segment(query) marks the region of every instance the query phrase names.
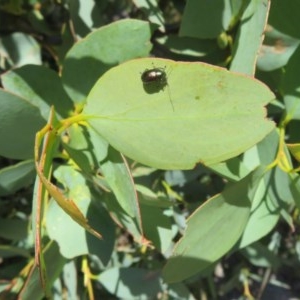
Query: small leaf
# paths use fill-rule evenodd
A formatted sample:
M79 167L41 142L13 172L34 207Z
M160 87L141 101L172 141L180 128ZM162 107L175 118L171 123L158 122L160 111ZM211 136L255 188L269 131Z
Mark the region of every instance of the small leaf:
M253 78L231 73L224 69L201 63L191 63L175 62L168 60L141 59L128 62L112 69L99 79L87 98L87 104L83 112L88 115L90 125L115 148L130 158L147 165L163 169L189 169L199 162L209 165L231 158L243 152L264 138L273 129L274 123L266 119L264 106L275 97L266 86ZM160 68L166 68L168 86L154 90L146 92L140 77L141 72L154 66Z

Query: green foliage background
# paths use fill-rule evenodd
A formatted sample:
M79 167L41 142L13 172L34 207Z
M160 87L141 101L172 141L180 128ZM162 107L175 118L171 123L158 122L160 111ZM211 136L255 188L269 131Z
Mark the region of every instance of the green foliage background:
M110 1L84 0L43 1L31 0L0 0L0 64L1 78L0 101L0 279L0 299L273 299L298 297L299 293L299 215L300 191L299 168L300 154L299 107L300 71L300 1L267 0L219 1L191 0ZM141 73L150 68L165 70L168 82L164 88L155 85L147 90L141 81ZM45 144L40 157L34 156L34 149L39 150L39 144ZM41 243L37 240L40 225Z

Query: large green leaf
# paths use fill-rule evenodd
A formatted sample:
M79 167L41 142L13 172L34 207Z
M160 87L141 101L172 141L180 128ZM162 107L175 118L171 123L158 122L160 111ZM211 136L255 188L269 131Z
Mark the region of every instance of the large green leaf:
M88 93L99 77L111 67L133 58L147 56L152 47L150 42L151 32L149 23L143 21L127 19L115 22L106 26L104 26L90 34L79 43L75 44L68 53L65 59L63 68L62 79L67 92L74 102L80 102L85 99ZM127 37L130 33L130 38Z
M98 280L109 292L115 294L118 298L123 299L138 299L142 300L151 299L155 299L158 293L162 291L162 287L160 281L160 272L150 271L145 269L137 268L119 268L115 267L107 270L103 272L99 275Z
M250 214L251 202L263 173L263 169L258 169L239 182L231 185L220 194L208 200L205 204L198 208L188 220L186 232L182 238L177 244L172 256L167 263L163 272L165 279L169 282L176 282L181 281L205 269L215 262L231 249L238 240L242 233L247 223Z
M92 181L99 187L100 182L105 184L107 188L112 190L115 195L117 200L121 206L129 216L135 217L140 221L140 214L137 196L129 168L125 159L121 154L108 145L107 141L105 140L97 133L90 128L86 129L76 124L69 128L69 139L68 144L64 143L65 148L71 157Z
M266 119L264 106L275 97L266 86L252 78L229 72L224 69L201 63L192 63L176 62L168 60L141 59L129 61L118 67L113 68L99 79L87 98L87 104L83 112L88 115L90 125L114 147L129 157L144 164L158 168L167 169L186 169L193 168L196 163L213 164L233 157L243 152L264 138L272 129L274 124ZM155 67L166 68L168 84L165 88L152 86L152 90L144 87L139 75L146 69L153 67L153 63Z
M62 270L64 265L68 261L60 254L58 245L54 242L49 242L44 250L45 263L47 266L47 277L49 281L49 286L52 286L53 282L57 279ZM45 291L41 284L40 278L39 267L36 265L34 265L31 272L27 275L25 284L23 288L19 298L24 300L35 299L42 299L45 293Z
M268 193L268 187L265 181L266 180L262 180L259 186L256 194L253 200L250 217L246 227L245 228L243 234L239 243L239 248L243 248L251 244L265 236L274 228L279 218L280 210L278 204Z
M162 253L166 253L169 248L171 244L172 239L174 235L172 231L172 225L171 218L166 215L166 211L162 210L161 208L142 204L141 207L142 219L145 236L150 241L154 244L156 249L160 250Z
M300 110L299 99L300 85L297 79L300 73L300 48L299 46L290 58L286 67L282 82L282 87L284 95L284 102L286 111L289 117L300 121Z
M110 218L105 210L101 207L92 202L92 196L84 178L79 172L68 166L60 166L54 173L55 177L65 186L68 191L68 195L75 203L79 208L83 215L89 220L89 224L104 236L102 241L94 236L87 233L84 228L77 223L63 211L55 201L50 202L47 213L46 224L50 238L56 240L60 248L60 252L64 257L71 258L88 253L97 255L101 260L103 264L107 264L114 246L114 232L115 228Z
M35 134L45 123L38 109L26 100L11 93L0 90L0 121L1 119L0 136L1 143L0 146L0 155L15 159L25 159L33 157L33 152L34 138Z
M294 38L288 35L284 34L272 27L268 27L268 29L265 34L264 44L261 47L259 56L257 62L257 68L263 71L267 71L267 72L281 68L286 65L289 60L291 56L296 50L300 43L299 39ZM281 47L280 45L285 45ZM280 50L278 49L280 46Z
M189 0L184 11L182 23L180 31L180 35L184 36L200 38L214 38L218 36L221 32L227 29L231 19L232 15L232 10L234 9L229 0L215 1L205 1ZM212 19L215 22L211 22Z
M29 221L15 218L7 218L9 219L0 218L0 237L3 238L10 240L15 240L13 241L24 239L27 237L28 226L28 222Z
M39 108L42 116L47 120L49 115L50 108L53 104L57 113L61 116L66 117L73 111L73 104L63 88L61 80L57 73L52 70L42 66L31 65L27 65L17 69L11 70L1 76L2 82L5 89L25 99L34 106Z
M11 166L6 167L0 170L0 196L5 196L14 194L18 190L31 184L34 180L36 172L35 171L34 163L31 159L26 161L23 161Z
M299 22L300 12L300 0L289 1L287 6L287 2L283 0L271 0L271 7L269 19L269 24L282 32L294 37L300 38L300 26Z

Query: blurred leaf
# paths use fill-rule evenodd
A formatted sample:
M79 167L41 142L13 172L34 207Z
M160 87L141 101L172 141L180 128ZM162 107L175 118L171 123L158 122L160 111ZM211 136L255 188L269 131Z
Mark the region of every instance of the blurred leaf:
M69 299L76 299L77 297L77 286L78 280L77 275L77 269L75 263L75 261L74 260L65 264L63 270L62 274L63 278L64 287L67 291Z
M35 175L36 175L34 163L31 159L26 161L23 161L12 166L7 167L0 170L0 196L5 196L10 195L22 188L25 187L34 182Z
M300 42L299 40L284 34L278 31L270 26L267 26L266 32L266 36L260 51L257 62L257 66L260 70L265 71L271 71L282 67L286 65L290 57L294 52L298 46Z
M242 250L242 254L246 256L254 266L264 267L265 268L271 268L276 270L280 265L281 261L280 261L279 257L269 250L267 247L260 243L256 243L250 246L249 246Z
M92 31L93 27L95 28L93 20L93 13L92 15L93 10L100 10L97 6L97 1L91 0L78 0L76 1L72 1L67 4L69 4L70 14L76 34L81 37L84 37ZM99 19L100 18L102 17L101 14L97 14Z
M150 39L151 33L149 23L131 19L116 22L98 29L89 35L79 43L72 47L66 57L63 68L62 80L69 95L74 102L80 102L84 100L92 87L100 76L110 68L120 63L136 57L140 57L147 56L151 48ZM131 33L131 39L125 38L130 31ZM81 74L86 74L83 79Z
M110 293L114 294L118 298L135 300L134 299L142 300L157 299L158 293L162 291L160 280L160 273L156 271L150 271L145 269L131 268L112 268L103 272L99 275L98 280Z
M164 25L165 25L165 21L163 13L157 4L156 0L134 0L135 5L147 16L147 18L151 23L159 25L161 31L163 31L165 30Z
M65 213L69 216L76 222L97 238L101 238L101 234L92 227L90 225L87 218L86 218L85 214L87 214L87 206L83 205L84 212L82 212L75 201L71 198L65 197L58 188L49 181L42 172L38 165L36 165L36 169L40 179L49 194L54 198L56 202ZM35 201L38 201L35 196ZM82 202L77 203L82 205ZM36 207L36 202L33 207Z
M203 60L204 57L215 54L219 49L216 42L213 40L208 39L204 40L200 40L196 38L182 37L175 35L169 34L171 35L161 37L156 40L158 43L174 53L184 55L189 57Z
M12 14L19 15L23 14L26 12L23 8L24 3L22 2L25 0L11 0L9 1L1 1L0 5L0 9L4 11Z
M270 2L267 0L258 0L256 1L250 1L249 4L243 14L241 20L241 24L234 44L233 51L233 58L230 66L230 70L250 75L254 75L255 71L257 56L262 43L263 35L266 26L269 9Z
M47 230L51 238L57 241L60 247L60 251L63 256L67 258L73 258L77 256L90 253L98 255L104 264L107 264L114 246L114 235L115 227L104 209L92 203L92 198L83 176L72 168L67 166L60 166L54 173L54 174L58 181L62 183L68 193L67 197L72 199L78 207L83 215L88 219L90 225L102 235L104 240L101 240L87 233L83 227L76 223L59 207L55 201L51 202L48 207L46 222L47 222Z
M196 299L192 293L189 290L183 283L174 283L176 284L171 284L168 286L167 295L168 295L170 299L183 300L196 300Z
M177 244L170 259L168 260L163 272L164 277L167 282L176 282L181 281L205 269L215 262L230 250L239 239L247 223L250 214L251 202L261 179L263 171L262 169L258 169L240 181L231 185L220 194L213 197L197 209L189 218L187 222L187 228L184 235Z
M0 245L0 256L3 258L7 258L11 257L22 256L28 258L30 258L30 251L25 249L23 249L19 247L7 245Z
M287 144L287 146L289 150L295 159L299 162L300 162L300 143L296 144Z
M271 7L269 19L269 23L279 31L296 38L300 38L300 26L299 22L300 14L300 0L296 0L290 1L287 6L287 2L285 0L271 0Z
M163 169L189 169L199 162L209 165L231 158L243 152L258 142L272 130L274 124L265 119L264 107L274 96L265 86L251 78L231 73L223 69L199 63L177 63L167 60L144 59L131 61L112 69L99 79L89 95L83 113L88 115L90 125L115 148L129 157L137 161L150 166ZM168 86L163 90L159 89L156 93L145 93L139 74L154 62L156 67L165 67L170 73L168 77ZM126 80L126 85L114 85L118 82Z
M20 67L27 64L35 64L39 65L42 63L41 58L40 47L38 43L29 35L20 32L16 32L5 36L1 36L0 49L6 54L6 58L8 62L11 67Z
M41 66L27 65L18 69L14 69L1 76L2 82L5 89L22 97L35 106L39 108L43 117L47 120L49 115L50 106L55 106L55 110L63 117L67 117L73 110L73 104L63 88L60 77L53 70Z
M189 0L186 5L181 26L179 35L181 36L207 39L208 38L215 38L228 28L232 15L232 9L231 5L230 0L214 1L205 1ZM215 22L211 22L212 19Z
M16 241L17 240L25 239L27 236L29 228L27 220L15 219L6 219L0 218L0 237L10 240Z
M282 83L282 87L284 95L284 100L286 112L288 116L288 119L293 119L300 120L300 104L299 100L300 92L300 83L297 79L300 75L300 48L299 46L290 58L286 67L286 70L283 77Z
M0 103L1 107L0 114L1 125L0 130L0 138L1 142L0 149L0 155L11 158L18 159L27 159L33 157L33 150L35 133L45 124L45 120L41 117L40 112L36 107L22 98L10 93L0 90Z

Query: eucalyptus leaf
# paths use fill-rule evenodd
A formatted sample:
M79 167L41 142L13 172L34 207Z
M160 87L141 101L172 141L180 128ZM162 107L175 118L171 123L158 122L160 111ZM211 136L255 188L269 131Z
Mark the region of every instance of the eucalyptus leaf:
M151 48L150 38L151 34L149 23L143 21L126 19L128 20L121 20L100 28L85 37L81 42L74 45L66 56L63 68L62 79L67 92L74 102L80 102L85 99L88 93L99 77L111 67L130 59L137 57L147 56ZM127 34L131 34L131 39L126 38ZM84 75L84 81L82 77Z
M26 160L11 166L4 168L0 170L0 196L4 196L13 194L18 190L34 182L34 178L36 174L33 161L31 160Z
M180 30L180 35L184 36L202 38L213 38L217 37L220 33L228 28L233 11L232 12L233 8L229 0L213 1L201 1L191 0L187 2L184 12L182 23ZM218 20L218 22L211 22L211 20Z
M33 149L35 133L45 124L45 120L41 116L39 109L34 106L23 98L17 96L11 93L8 93L3 90L0 90L0 103L1 107L0 114L1 125L0 130L0 138L1 142L0 147L0 155L11 158L18 159L25 159L33 157Z
M87 104L83 111L90 125L115 148L127 156L137 161L150 166L163 169L191 169L199 162L209 165L234 157L243 152L263 139L273 129L274 123L266 119L264 106L275 97L272 92L263 84L253 78L229 72L221 68L201 63L189 63L158 59L142 59L130 61L112 69L99 79L87 97ZM144 85L140 78L143 71L154 67L166 71L167 85L163 87L160 82L152 83L151 89Z
M262 0L258 0L256 1L251 1L244 12L241 21L241 25L238 32L234 47L234 54L233 59L231 63L230 70L235 71L242 72L249 75L253 75L255 72L255 68L259 50L261 47L262 40L266 25L269 10L269 6L268 1Z
M119 268L115 267L102 272L98 278L98 281L111 293L115 294L118 298L122 299L143 300L152 299L156 299L158 294L162 289L160 281L160 273L139 268Z
M47 277L49 281L48 283L50 287L61 272L65 263L68 261L60 254L58 245L54 242L49 242L45 248L44 252L45 262L47 266ZM45 293L44 289L41 284L40 277L39 269L38 265L34 265L31 272L29 273L25 283L24 288L20 295L20 298L25 300L38 299L42 299Z
M84 216L84 217L88 218L90 224L103 235L104 240L100 240L94 236L88 234L83 227L78 224L61 209L56 201L51 201L48 207L47 216L47 229L51 238L57 241L60 247L60 252L64 257L71 258L88 253L95 254L99 257L104 264L107 264L113 249L114 241L114 232L115 228L107 213L103 207L95 205L92 201L92 197L84 177L79 172L68 166L60 166L54 173L56 178L68 189L68 197L70 197L78 207Z
M28 64L35 64L39 65L42 63L41 56L41 50L39 45L35 39L31 35L19 32L15 32L8 35L2 35L0 43L0 47L2 51L1 56L4 54L10 65L15 67L19 67Z
M1 76L2 82L5 89L25 99L34 106L39 108L42 116L47 120L51 106L55 106L56 112L61 116L65 117L72 113L73 107L71 100L63 89L60 77L52 70L42 66L31 65L27 65L20 68L9 71Z
M250 215L251 201L256 191L258 184L262 177L263 173L263 169L259 168L237 183L231 185L220 194L210 199L203 205L198 208L188 219L186 232L175 248L172 256L168 261L163 271L164 278L168 282L176 282L181 281L205 269L214 263L232 248L242 234Z

